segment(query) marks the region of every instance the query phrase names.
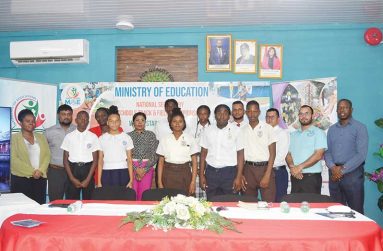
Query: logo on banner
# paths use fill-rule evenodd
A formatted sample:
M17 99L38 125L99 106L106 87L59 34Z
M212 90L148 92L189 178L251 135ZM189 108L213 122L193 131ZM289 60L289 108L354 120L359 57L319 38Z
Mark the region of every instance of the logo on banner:
M81 106L85 100L85 95L84 91L80 85L76 84L68 84L70 85L66 85L63 90L61 96L61 102L62 104L66 104L70 106L75 109Z
M13 119L15 123L16 124L17 124L19 128L16 131L20 128L21 127L21 123L17 118L20 111L26 109L30 110L34 115L36 119L36 128L37 128L43 125L46 119L46 117L44 113L40 113L39 110L39 103L37 98L33 96L28 95L24 95L17 98L14 103L12 108L13 112ZM15 131L15 129L14 127L13 131Z

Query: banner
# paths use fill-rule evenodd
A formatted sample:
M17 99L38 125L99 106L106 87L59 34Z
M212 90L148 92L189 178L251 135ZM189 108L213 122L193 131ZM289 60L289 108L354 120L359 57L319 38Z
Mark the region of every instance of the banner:
M281 112L280 126L283 128L288 128L290 132L295 130L300 127L299 118L298 119L299 108L303 105L308 105L312 107L314 111L313 124L326 132L331 125L337 122L336 105L337 107L337 81L335 77L325 78L276 83L272 85L273 101L274 107ZM328 169L325 165L324 161L322 161L323 170L322 173L322 194L329 194L328 187L328 182L329 178L328 173Z
M214 121L214 116L213 112L216 105L221 104L227 104L230 108L233 101L239 100L243 101L245 105L248 100L257 100L260 104L263 116L270 105L270 98L271 94L269 82L262 82L158 82L154 83L142 82L102 82L80 83L64 83L60 84L60 103L71 105L76 115L79 110L87 110L91 116L90 127L98 126L93 115L99 107L110 107L112 104L118 106L124 131L128 132L133 130L132 123L132 116L137 112L143 112L147 115L146 130L153 130L158 120L167 116L164 108L164 104L167 99L176 99L187 121L187 124L197 122L196 109L201 105L207 105L211 108L212 114L209 120Z
M0 106L12 107L12 119L11 124L12 132L16 132L20 131L20 123L17 119L17 116L20 111L24 109L30 109L36 117L36 131L41 132L51 126L56 124L56 115L57 93L57 86L30 82L18 80L4 79L0 79L0 93L6 94L1 96L0 102Z
M11 123L11 107L0 107L0 192L9 192L10 188L10 151L11 129L10 127Z

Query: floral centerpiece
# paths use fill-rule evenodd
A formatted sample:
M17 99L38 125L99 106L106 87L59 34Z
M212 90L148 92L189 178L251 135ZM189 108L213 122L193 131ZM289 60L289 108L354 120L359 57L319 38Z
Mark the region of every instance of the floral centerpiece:
M372 181L376 183L379 192L383 193L383 167L381 167L376 169L375 170L375 171L371 173L365 172L366 177L368 177L370 181ZM373 154L383 159L383 145L380 145L379 151L375 153ZM378 200L378 204L377 204L381 211L383 211L383 196L382 194Z
M381 167L376 169L375 170L375 171L371 173L365 172L366 177L368 177L370 181L372 181L376 183L377 184L377 188L380 193L383 193L383 167ZM379 158L383 159L383 144L381 144L379 149L378 152L375 152L374 155L379 157ZM377 204L380 210L383 211L383 195L381 195L379 199ZM380 127L383 128L383 118L382 118L375 121L375 124Z
M127 214L127 216L123 218L122 225L129 223L134 223L134 231L139 231L145 226L151 226L155 229L160 229L167 231L173 228L182 228L202 230L206 229L218 233L222 233L225 229L238 232L238 231L235 227L234 222L221 216L216 212L213 211L211 203L204 200L199 200L193 197L188 197L179 194L179 195L170 198L166 197L160 201L160 203L150 210L139 212L131 212Z

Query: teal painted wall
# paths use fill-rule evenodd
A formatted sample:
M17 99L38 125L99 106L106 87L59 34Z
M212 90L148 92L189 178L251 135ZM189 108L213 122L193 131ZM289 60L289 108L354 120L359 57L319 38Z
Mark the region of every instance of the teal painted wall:
M14 32L0 33L0 77L11 78L55 84L62 82L115 81L115 57L116 47L133 46L198 46L198 81L258 80L257 75L225 73L206 73L205 68L205 34L232 34L233 39L256 39L259 44L266 43L275 43L284 45L283 81L336 76L338 80L338 92L339 98L350 98L354 104L354 117L367 125L370 137L369 144L369 152L365 170L369 171L383 165L379 160L371 155L383 141L383 129L377 128L372 121L379 117L383 117L383 113L378 102L383 99L383 45L373 47L366 44L363 39L365 29L372 26L383 28L383 24L364 25L287 26L238 27L218 28L151 29L139 29L129 32L113 30L50 31L46 32ZM15 67L9 60L9 42L22 40L69 39L72 38L83 38L90 41L90 65L51 65ZM365 181L366 192L365 207L367 215L383 226L383 213L379 211L376 204L379 194L374 183Z

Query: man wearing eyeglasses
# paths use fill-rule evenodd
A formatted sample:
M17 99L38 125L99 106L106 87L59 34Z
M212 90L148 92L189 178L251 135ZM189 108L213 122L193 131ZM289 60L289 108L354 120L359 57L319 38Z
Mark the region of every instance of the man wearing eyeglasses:
M299 121L302 127L290 134L290 141L289 152L286 157L286 161L291 173L291 193L312 193L321 194L322 178L321 174L322 168L320 161L323 157L324 153L327 148L327 141L325 132L312 124L313 120L313 108L307 105L302 105L299 111Z

